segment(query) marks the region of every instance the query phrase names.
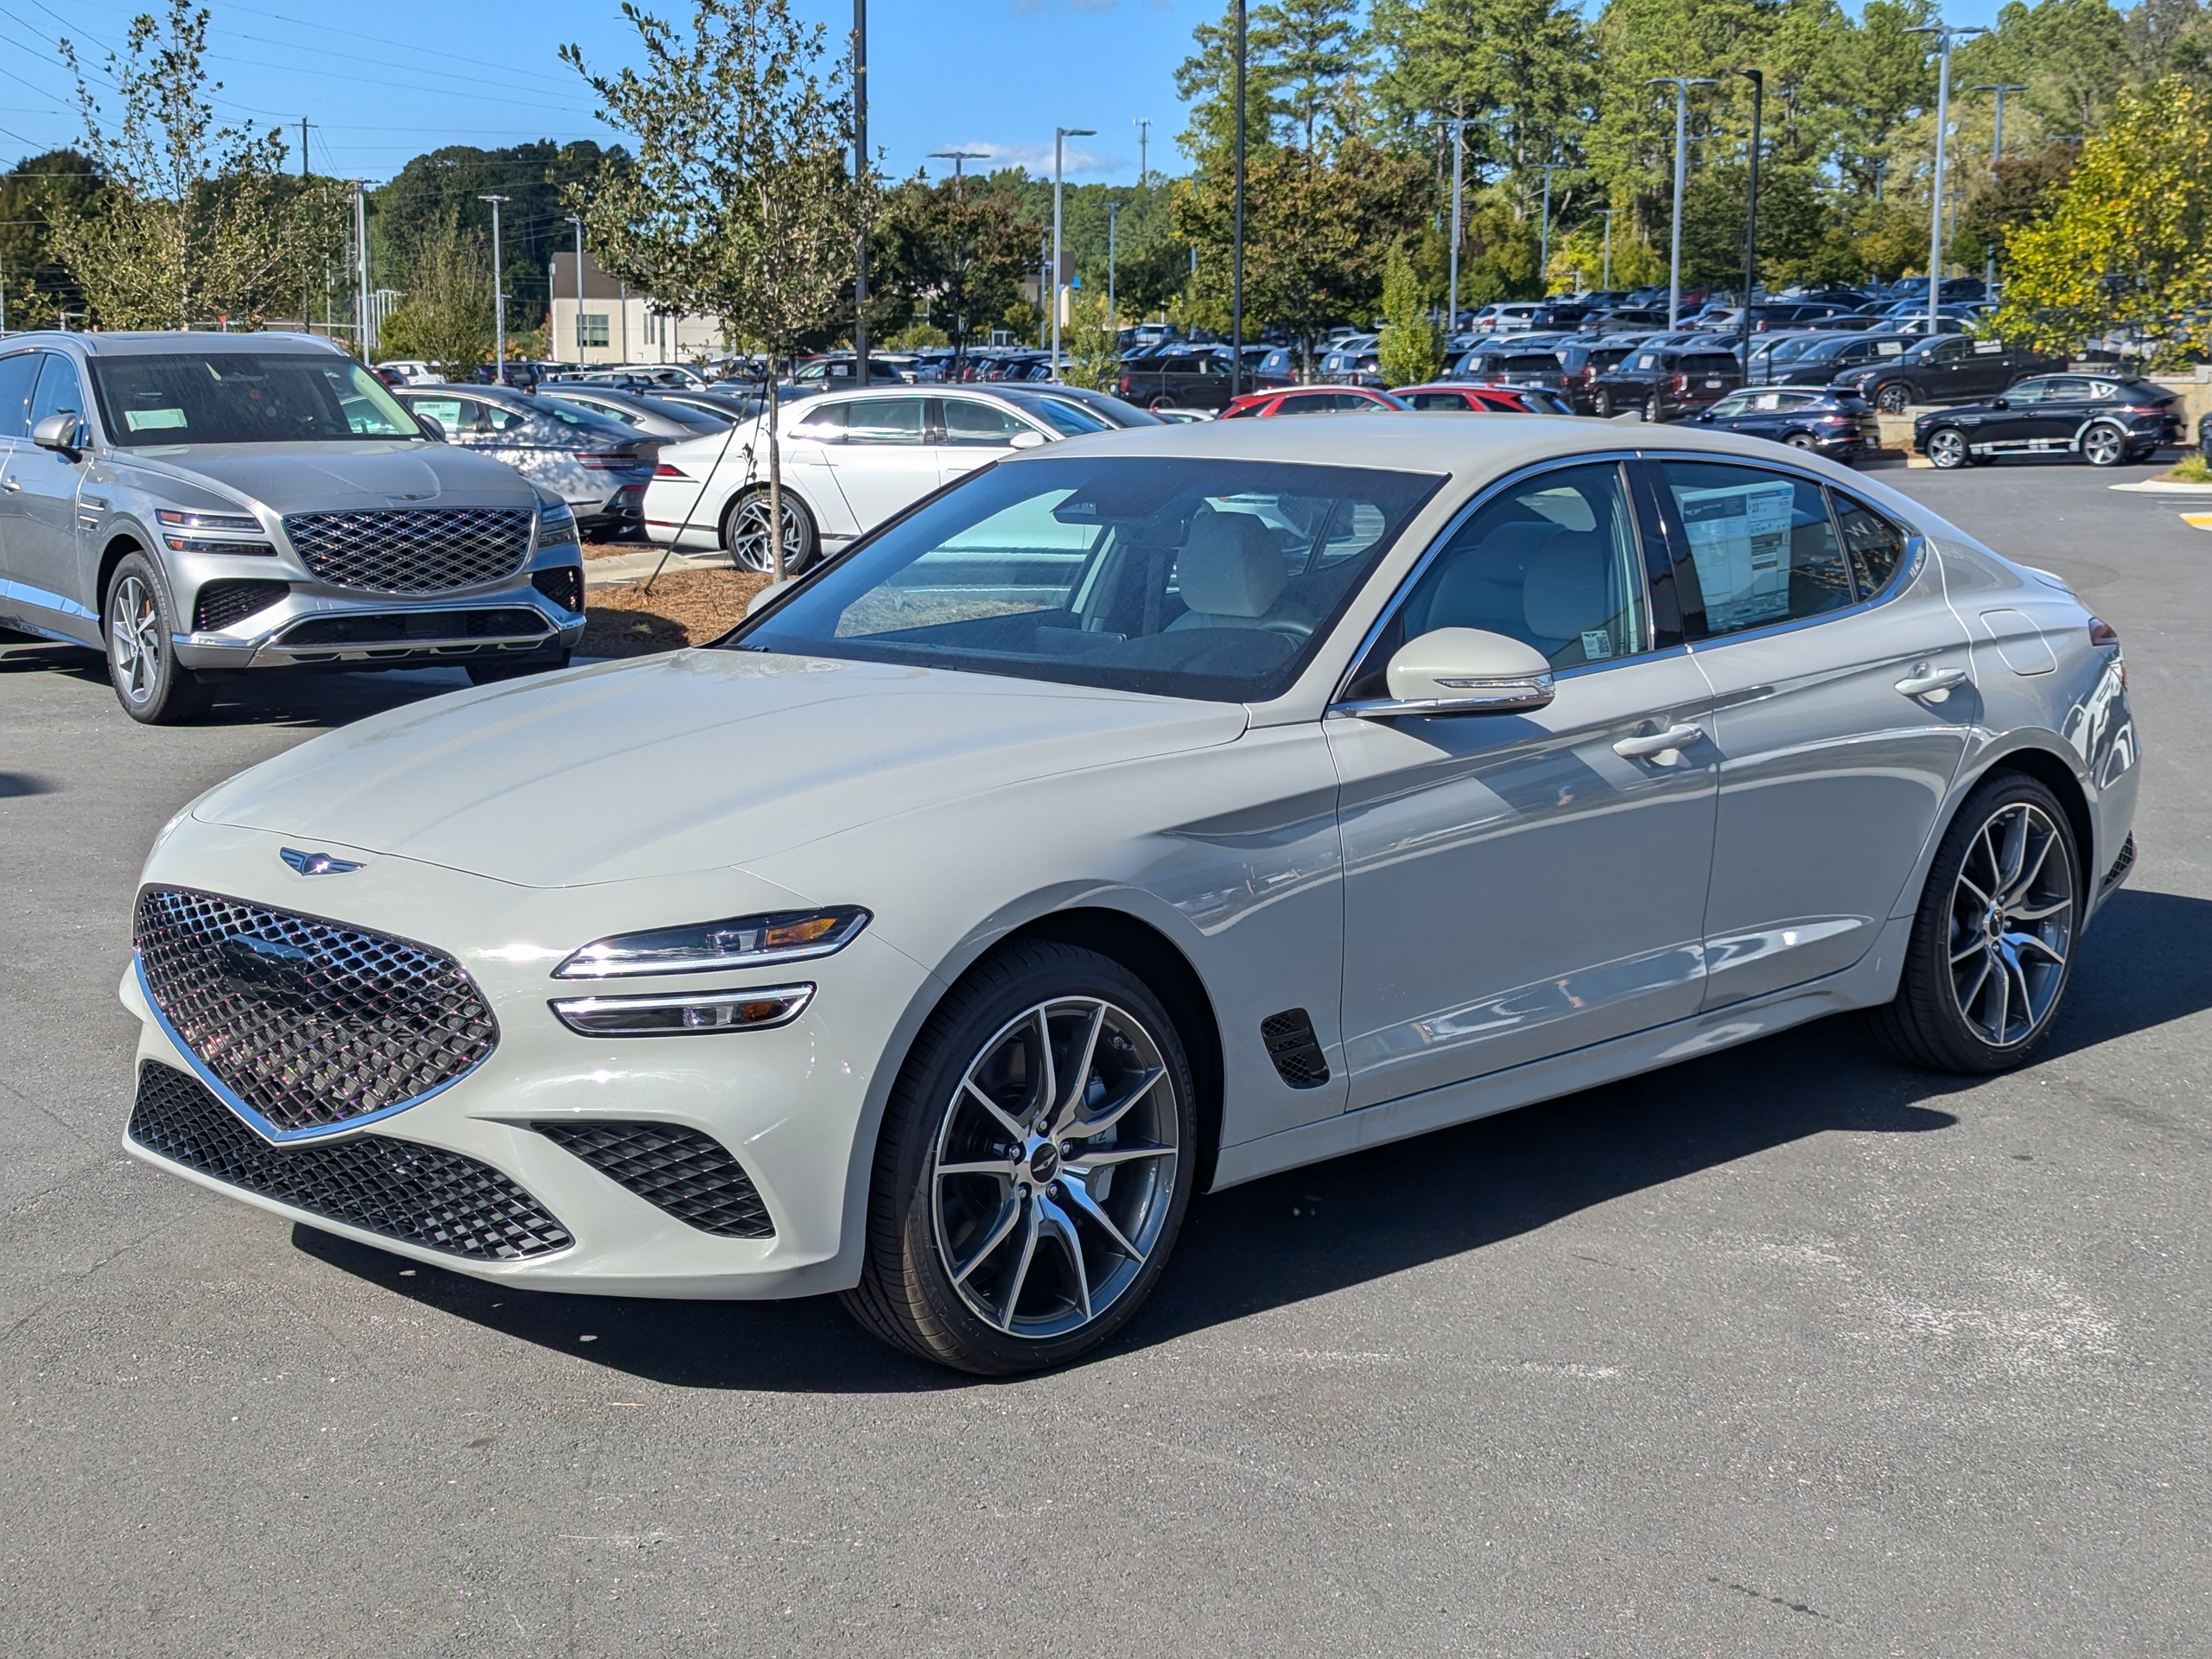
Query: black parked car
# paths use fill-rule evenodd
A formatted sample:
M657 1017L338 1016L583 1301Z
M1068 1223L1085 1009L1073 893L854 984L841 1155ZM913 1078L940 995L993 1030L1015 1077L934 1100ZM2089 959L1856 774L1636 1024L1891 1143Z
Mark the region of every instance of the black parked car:
M1844 372L1833 380L1837 389L1854 391L1884 412L1902 413L1911 404L1961 404L1993 397L2024 377L2064 368L2061 360L2009 346L1999 341L1952 334L1941 334L1921 340L1897 356Z
M1880 446L1878 420L1863 401L1853 396L1839 396L1815 387L1751 387L1733 392L1688 419L1693 423L1764 437L1847 463Z
M1915 445L1939 469L1986 464L2007 454L2079 454L2093 466L2107 467L2148 457L2162 446L2185 442L2185 423L2176 397L2144 381L2099 375L2055 374L2025 379L1985 403L1923 416L1915 423Z
M1916 343L1915 337L1888 331L1877 333L1827 335L1815 338L1781 360L1770 360L1764 375L1754 373L1753 379L1764 384L1826 386L1836 382L1847 372L1870 365L1878 365L1901 359Z
M1547 346L1523 347L1516 342L1509 342L1478 347L1467 353L1452 372L1456 378L1501 384L1541 386L1563 391L1568 385L1568 378L1557 351Z
M1221 410L1230 401L1230 365L1227 354L1211 351L1182 351L1125 361L1117 385L1118 395L1128 402L1149 410L1174 409ZM1240 391L1251 391L1291 384L1291 377L1248 372L1243 375Z
M1652 346L1642 347L1590 384L1592 411L1601 417L1640 408L1647 421L1663 421L1700 410L1742 385L1742 369L1732 352L1718 348Z
M1566 343L1556 353L1566 378L1564 394L1577 415L1593 413L1593 385L1598 377L1617 366L1643 343L1645 336L1638 334L1620 337L1601 337L1592 340Z

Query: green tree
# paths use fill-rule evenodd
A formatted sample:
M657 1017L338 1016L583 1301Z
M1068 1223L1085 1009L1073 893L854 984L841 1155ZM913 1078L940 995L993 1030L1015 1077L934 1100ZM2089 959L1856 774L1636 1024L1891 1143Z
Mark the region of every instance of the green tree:
M62 149L29 157L0 178L0 285L4 285L8 326L16 329L55 326L62 308L83 308L84 294L65 267L53 245L52 223L57 213L94 212L100 184L89 157L74 149Z
M2073 172L2078 156L2071 145L2054 144L2036 155L2008 157L1998 163L1994 176L1977 185L1961 209L1947 255L1951 263L1979 269L1991 257L2003 264L2007 238L2015 232L2044 216Z
M1190 106L1189 124L1179 141L1185 155L1200 166L1226 159L1232 153L1236 127L1234 88L1234 0L1217 23L1201 23L1192 30L1196 51L1179 66L1173 76L1178 96ZM1290 106L1281 92L1280 72L1263 53L1255 51L1249 15L1247 21L1244 130L1248 158L1272 149L1277 121L1290 117Z
M1351 0L1273 0L1253 10L1250 16L1248 55L1255 49L1268 65L1272 82L1305 150L1313 151L1319 139L1336 137L1329 129L1345 111L1344 93L1361 67L1358 7Z
M1371 48L1380 62L1374 94L1386 125L1404 141L1446 114L1467 118L1468 160L1479 183L1489 168L1524 169L1554 159L1572 159L1597 91L1588 31L1577 9L1555 0L1376 0L1370 23ZM1438 175L1448 175L1448 161L1439 162Z
M954 347L963 349L978 332L987 332L1022 296L1021 282L1033 267L1027 251L1033 238L1017 219L1020 199L1011 192L990 189L984 180L944 180L934 185L918 176L885 193L870 245L871 331L885 339L920 318L941 331Z
M1062 331L1062 379L1071 385L1097 390L1110 390L1116 382L1120 367L1117 325L1108 311L1104 290L1085 285L1071 289L1067 318Z
M458 205L448 210L436 227L412 240L404 276L404 298L385 321L379 339L379 351L391 357L419 359L431 364L446 380L468 379L477 366L490 360L496 346L496 319L491 263L485 238L463 225Z
M319 275L342 232L343 199L327 181L302 184L283 176L284 148L280 133L215 127L204 62L208 13L172 0L164 20L142 14L131 22L122 53L108 56L103 78L122 98L121 121L111 130L71 41L59 42L62 58L74 77L89 157L104 187L91 195L49 200L50 246L104 324L113 328L184 328L226 318L251 326L264 312L297 296L308 271Z
M825 30L797 19L787 0L696 0L688 35L625 0L623 15L638 30L645 67L595 75L573 43L561 52L597 94L604 122L635 141L635 166L625 171L605 168L590 193L570 192L606 269L666 306L717 316L728 334L760 342L769 353L766 537L772 574L781 581L790 528L784 512L775 396L777 359L836 316L854 281L857 231L876 207L873 172L848 166L854 133L849 83L836 60L823 67Z
M1392 386L1415 385L1431 379L1440 371L1444 359L1444 340L1439 326L1429 311L1427 294L1412 256L1402 243L1390 251L1384 279L1382 302L1384 323L1378 343L1378 367L1386 384Z

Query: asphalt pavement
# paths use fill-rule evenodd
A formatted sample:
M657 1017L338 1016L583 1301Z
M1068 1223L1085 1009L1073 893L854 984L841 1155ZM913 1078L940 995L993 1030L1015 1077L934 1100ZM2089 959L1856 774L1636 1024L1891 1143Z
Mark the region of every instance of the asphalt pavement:
M283 1222L124 1158L134 1027L118 1003L136 869L162 820L226 774L365 712L459 684L453 672L255 685L194 728L148 731L124 719L92 660L54 647L0 650L0 1650L10 1654L1239 1653L2170 1656L2211 1652L2206 1077L2212 1070L2212 535L2180 517L2204 503L2113 492L2086 467L2011 464L1957 474L1881 474L2005 550L2063 574L2123 635L2145 756L2136 874L2088 936L2056 1039L2026 1071L1973 1084L1888 1066L1835 1020L1663 1072L1200 1200L1155 1302L1099 1357L1013 1383L959 1379L880 1349L830 1303L671 1305L499 1291Z

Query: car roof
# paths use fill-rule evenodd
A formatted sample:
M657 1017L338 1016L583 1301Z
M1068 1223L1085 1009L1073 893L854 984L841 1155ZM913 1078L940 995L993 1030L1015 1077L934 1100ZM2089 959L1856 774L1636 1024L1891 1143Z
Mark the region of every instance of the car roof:
M348 355L325 337L289 333L265 332L233 334L177 331L125 331L86 333L47 330L10 335L2 345L9 350L29 345L71 345L90 356L171 355L183 350L216 354L290 353Z

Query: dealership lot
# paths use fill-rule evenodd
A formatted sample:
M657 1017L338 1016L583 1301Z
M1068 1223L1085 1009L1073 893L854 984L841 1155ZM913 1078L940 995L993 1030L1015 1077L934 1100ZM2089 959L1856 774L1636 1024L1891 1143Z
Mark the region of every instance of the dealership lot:
M1 1460L0 1593L10 1652L603 1652L677 1644L754 1651L1373 1650L1531 1653L2177 1653L2204 1645L2206 1201L2212 1177L2199 1096L2212 1052L2212 861L2207 858L2212 536L2183 520L2200 500L2114 492L2086 467L2008 464L1967 474L1881 474L2000 549L2063 574L2124 637L2147 759L2136 874L2088 938L2069 1013L2037 1065L1974 1086L1885 1066L1834 1021L1655 1076L1202 1200L1156 1300L1099 1359L1040 1379L981 1384L906 1362L867 1339L831 1305L656 1305L508 1294L283 1224L125 1160L117 1146L130 1089L131 1022L117 1004L135 869L158 824L206 785L329 725L461 683L457 672L256 685L197 728L136 728L85 659L36 646L0 655L0 926L13 969L0 1042L0 1375L11 1413Z

